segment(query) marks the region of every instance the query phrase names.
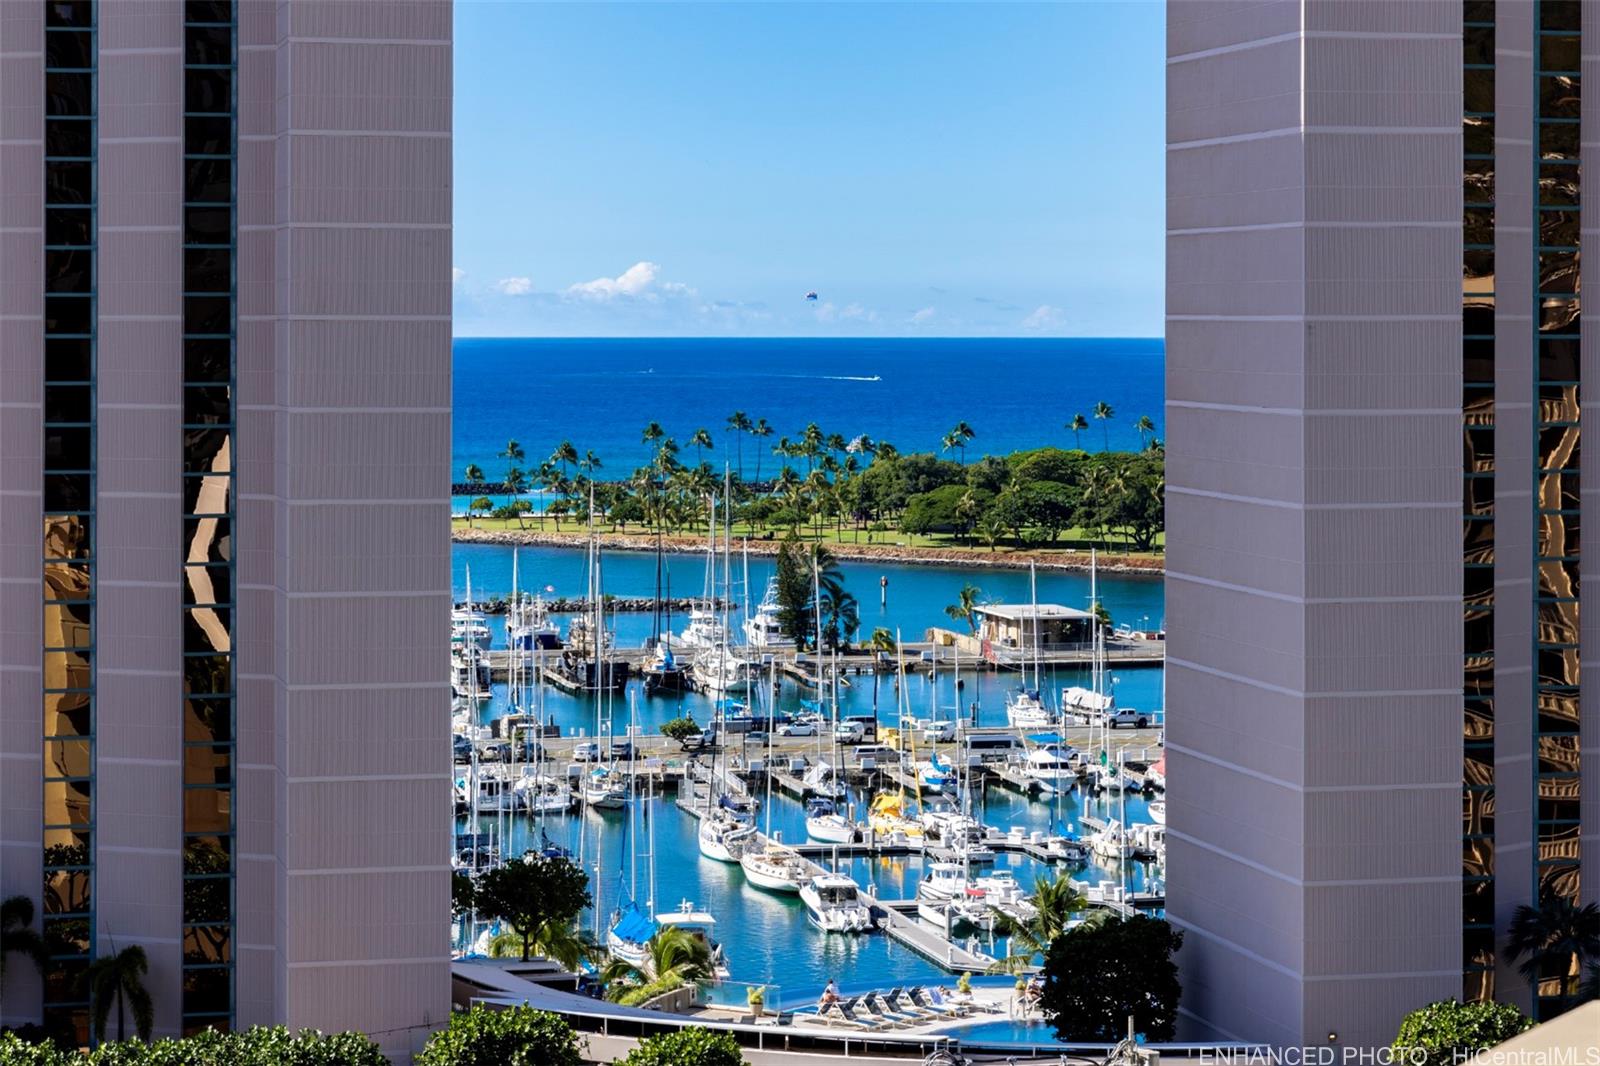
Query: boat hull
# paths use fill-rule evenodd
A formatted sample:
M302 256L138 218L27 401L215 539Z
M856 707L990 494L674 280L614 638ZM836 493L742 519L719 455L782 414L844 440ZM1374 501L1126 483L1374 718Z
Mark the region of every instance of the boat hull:
M739 862L747 880L754 886L773 892L787 894L798 894L802 886L793 874L776 872L766 868L761 864L746 857Z

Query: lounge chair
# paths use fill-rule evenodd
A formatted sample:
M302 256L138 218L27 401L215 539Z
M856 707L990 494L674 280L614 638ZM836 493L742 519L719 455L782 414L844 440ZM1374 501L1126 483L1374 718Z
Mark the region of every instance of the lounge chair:
M938 1011L917 1003L910 990L898 986L887 994L888 1001L899 1011L925 1019L940 1019L952 1016L954 1012Z
M847 1012L849 1016L869 1027L880 1030L905 1027L901 1022L878 1014L867 1001L867 997L863 996L852 1000Z
M957 1003L942 994L938 988L927 989L919 987L912 990L911 996L918 1004L936 1012L955 1017L964 1017L972 1013L971 1005Z
M897 1010L882 992L873 991L866 996L868 1008L876 1014L896 1025L907 1026L918 1024L924 1020L921 1016Z
M848 1008L855 1004L855 998L847 1000L840 999L817 1011L817 1018L824 1024L841 1026L854 1029L866 1029L870 1027L853 1017Z

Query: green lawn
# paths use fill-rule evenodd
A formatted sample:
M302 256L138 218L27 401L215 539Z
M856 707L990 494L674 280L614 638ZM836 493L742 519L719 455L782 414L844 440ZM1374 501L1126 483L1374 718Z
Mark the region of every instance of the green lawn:
M894 530L858 530L847 526L837 531L831 526L822 527L820 540L825 544L866 545L953 550L987 555L991 550L979 541L969 543L950 535L917 535ZM537 516L526 516L522 520L479 517L470 520L472 529L557 532L558 528L554 516L548 516L542 528ZM1039 554L1053 554L1090 551L1091 541L1081 529L1071 529L1062 534L1058 542L1048 545L1027 545L1022 549ZM1161 558L1165 535L1158 535L1154 552L1131 552L1121 538L1113 537L1109 542L1096 545L1101 551L1112 555L1151 558ZM735 523L732 532L734 541L743 539L760 540L770 534L772 539L781 540L789 534L787 528L757 529L745 523ZM608 522L602 526L601 533L650 537L654 532L639 525L612 526ZM577 519L563 518L559 526L559 532L576 535L584 529ZM995 546L998 553L1014 552L1019 548L1007 539ZM814 526L799 530L802 540L819 540ZM681 540L695 541L696 535L688 530L668 535ZM452 523L453 528L468 528L469 521L457 517Z

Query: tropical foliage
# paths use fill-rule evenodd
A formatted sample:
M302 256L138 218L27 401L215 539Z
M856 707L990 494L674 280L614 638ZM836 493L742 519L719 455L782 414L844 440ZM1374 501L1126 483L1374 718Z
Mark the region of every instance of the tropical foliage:
M480 917L502 920L514 930L521 941L522 959L528 959L538 938L545 933L547 923L568 927L591 902L587 876L581 868L565 857L530 854L520 861L510 861L485 873L475 889L476 905Z
M141 946L131 945L115 953L102 956L90 964L80 979L80 985L88 992L92 1032L97 1043L104 1041L111 1009L115 1006L117 1022L116 1038L119 1042L125 1040L127 1015L131 1013L138 1040L149 1041L154 1023L154 1006L150 995L142 982L149 969L146 953Z
M525 1007L513 1007L500 1010L474 1006L470 1011L454 1013L447 1028L433 1034L415 1061L420 1066L579 1066L584 1061L582 1045L568 1022L557 1014Z
M1182 946L1183 933L1173 930L1166 920L1140 915L1125 919L1085 923L1060 934L1050 942L1043 968L1045 982L1039 1005L1061 1040L1105 1042L1123 1039L1130 1015L1137 1031L1150 1040L1171 1040L1181 991L1172 954Z
M1537 908L1524 905L1517 907L1507 933L1507 948L1512 959L1518 962L1519 973L1538 989L1541 997L1555 997L1571 1003L1583 998L1583 980L1586 969L1600 965L1600 905L1592 903L1580 906L1561 896L1553 896L1542 901Z
M745 1061L740 1047L730 1034L713 1032L702 1027L687 1027L677 1031L648 1038L620 1061L620 1066L741 1066Z
M8 957L14 954L23 956L33 962L37 968L42 966L46 958L44 943L39 933L33 928L34 906L30 898L19 895L0 901L0 992L2 992Z
M703 734L703 728L691 717L679 717L665 722L660 729L661 734L667 738L682 743L691 738Z
M854 596L845 589L843 571L834 554L821 544L803 544L792 534L780 548L777 564L776 591L779 623L784 633L801 648L815 650L820 636L821 643L831 650L851 642L859 623L859 606Z
M103 1043L85 1053L48 1043L30 1044L11 1033L0 1034L0 1066L223 1066L390 1066L376 1043L361 1033L326 1034L308 1029L293 1032L283 1027L255 1027L243 1032L223 1033L210 1029L182 1039L161 1039L152 1043L126 1042Z
M1008 915L999 915L995 925L995 935L1009 937L1009 954L994 965L995 972L1019 973L1032 966L1036 957L1046 955L1054 941L1066 932L1073 915L1084 910L1087 901L1072 886L1070 878L1063 875L1049 881L1042 879L1036 881L1034 901L1036 911L1026 922L1020 922Z
M1403 1019L1393 1045L1396 1052L1395 1061L1402 1061L1412 1066L1456 1066L1483 1049L1493 1047L1531 1027L1534 1022L1515 1006L1490 1002L1463 1003L1452 999L1433 1003L1411 1012Z
M607 989L607 998L624 1005L637 1005L673 989L714 976L714 966L710 950L705 941L680 928L668 926L659 930L646 944L647 960L643 970L619 958L613 958L601 974Z
M1152 549L1163 528L1164 448L1148 415L1133 422L1144 448L1137 452L1111 452L1108 427L1117 415L1104 401L1093 406L1093 417L1102 427L1102 449L1092 454L1081 449L1081 436L1091 423L1081 412L1064 425L1074 436L1073 449L1047 448L968 460L967 449L980 436L970 424L960 421L940 440L943 455L902 453L888 442L824 432L815 422L769 446L773 427L738 410L729 415L723 431L739 464L729 474L734 520L751 533L777 530L844 533L847 524L856 536L897 531L915 535L948 535L996 548L1007 539L1018 547L1055 543L1069 529L1094 542L1142 551ZM493 513L503 518L554 520L558 530L566 514L587 515L592 494L594 519L614 525L636 523L656 532L677 533L707 529L713 505L725 516L723 477L710 460L718 445L709 427L697 427L679 439L653 421L640 435L653 454L645 466L601 480L602 458L567 441L558 444L547 461L530 466L523 447L515 439L497 456L507 462L499 488L509 499ZM488 487L481 467L469 465L461 485L471 500L468 519L484 509ZM743 480L745 437L750 437L755 455L754 480ZM763 479L763 452L776 457L777 473ZM522 497L538 492L542 507Z

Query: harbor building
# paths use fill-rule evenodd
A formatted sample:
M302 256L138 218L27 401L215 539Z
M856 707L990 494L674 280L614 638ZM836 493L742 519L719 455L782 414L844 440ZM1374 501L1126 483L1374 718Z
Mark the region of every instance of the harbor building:
M1596 251L1583 200L1600 151L1583 129L1600 81L1600 6L1564 0L1182 2L1168 4L1167 509L1169 916L1184 931L1182 1011L1189 1035L1304 1044L1387 1045L1404 1013L1439 998L1498 999L1546 1016L1559 1005L1560 968L1531 983L1521 978L1505 944L1516 909L1600 900L1600 687L1583 676L1600 653L1599 611L1580 612L1585 558L1600 554L1600 468L1581 491L1583 420L1580 386L1600 350L1579 316L1581 247Z
M448 688L439 657L449 602L451 8L447 0L5 0L0 3L0 896L31 899L49 952L42 978L14 958L7 968L0 1022L86 1034L87 1008L79 976L90 962L136 944L147 952L157 1035L266 1023L363 1030L399 1052L448 1013Z
M983 604L972 608L977 620L979 638L986 644L1009 650L1047 650L1064 647L1082 648L1094 640L1093 616L1090 612L1054 604Z

